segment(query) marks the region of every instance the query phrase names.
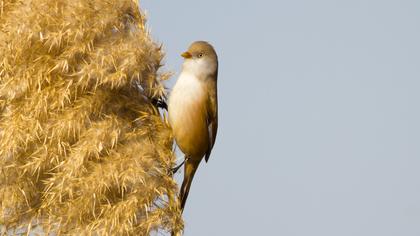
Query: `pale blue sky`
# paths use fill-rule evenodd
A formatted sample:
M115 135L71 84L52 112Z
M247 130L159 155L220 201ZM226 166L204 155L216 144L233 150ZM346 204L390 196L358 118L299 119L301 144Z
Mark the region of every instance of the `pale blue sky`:
M243 235L318 236L420 236L420 0L393 0L314 1L310 0L283 1L211 0L174 0L168 1L144 0L140 3L148 15L150 29L154 39L163 43L167 54L164 69L178 73L167 86L172 87L180 70L182 59L179 55L194 40L209 40L219 53L219 130L215 148L208 164L202 163L196 175L184 213L186 225L185 236Z

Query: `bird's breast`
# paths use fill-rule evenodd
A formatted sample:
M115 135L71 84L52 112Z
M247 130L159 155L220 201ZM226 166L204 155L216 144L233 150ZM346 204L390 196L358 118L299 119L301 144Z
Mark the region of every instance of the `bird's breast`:
M185 154L195 156L203 156L208 148L208 142L207 113L207 95L205 85L199 79L188 73L181 73L170 95L168 106L169 120L177 143L180 148Z

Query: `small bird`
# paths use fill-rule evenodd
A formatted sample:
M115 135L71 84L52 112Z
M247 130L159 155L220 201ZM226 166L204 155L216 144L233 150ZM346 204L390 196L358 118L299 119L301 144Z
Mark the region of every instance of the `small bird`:
M179 199L181 203L181 210L183 211L195 172L204 156L207 163L210 154L215 142L218 124L217 89L218 61L217 55L214 49L208 42L202 41L196 41L191 44L187 51L181 54L184 59L182 70L176 83L170 95L168 105L169 122L172 128L175 139L178 146L185 155L184 165L184 179L180 190Z

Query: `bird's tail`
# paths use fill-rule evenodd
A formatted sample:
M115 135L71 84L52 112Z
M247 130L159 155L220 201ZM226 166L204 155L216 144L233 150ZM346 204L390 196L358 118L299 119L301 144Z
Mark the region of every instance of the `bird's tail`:
M181 186L180 192L179 199L181 203L181 211L183 211L185 206L185 205L194 176L200 162L193 159L188 159L185 164L184 169L184 177L183 182Z
M179 200L181 203L181 211L183 211L185 206L185 205L189 192L192 182L194 176L200 162L200 161L193 160L188 158L185 162L184 167L184 178L181 187L179 196ZM180 232L176 232L172 231L170 236L181 236Z

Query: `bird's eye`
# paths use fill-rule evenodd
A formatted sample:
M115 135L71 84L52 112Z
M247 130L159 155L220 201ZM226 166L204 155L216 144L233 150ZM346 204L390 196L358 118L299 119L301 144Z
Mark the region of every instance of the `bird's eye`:
M201 53L200 52L197 56L199 57L197 58L200 58L204 55Z

